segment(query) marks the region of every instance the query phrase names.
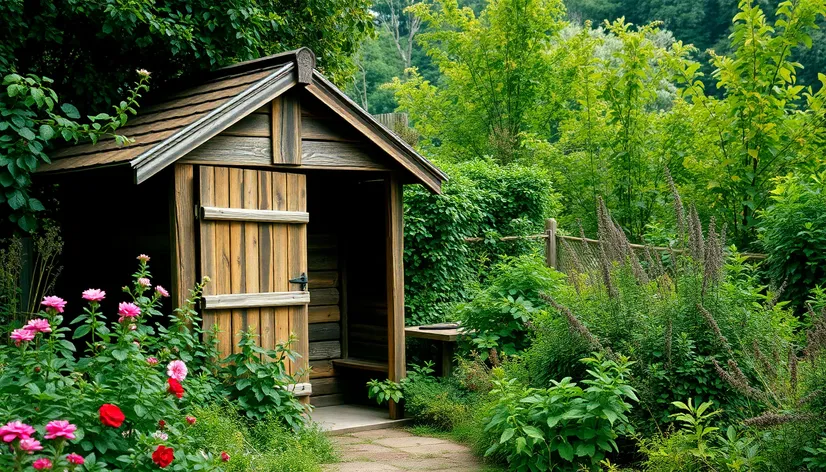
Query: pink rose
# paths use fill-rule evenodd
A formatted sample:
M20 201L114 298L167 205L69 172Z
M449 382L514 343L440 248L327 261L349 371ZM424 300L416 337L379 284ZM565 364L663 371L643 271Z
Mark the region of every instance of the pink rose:
M40 470L47 469L51 469L53 465L51 461L47 458L40 458L35 461L32 465L34 469Z
M29 320L27 324L23 329L31 331L36 333L37 332L48 333L52 331L48 320L41 318Z
M188 370L184 362L180 360L174 360L169 363L167 367L167 373L169 377L178 381L183 381L186 377L188 373Z
M42 450L43 448L40 442L34 438L28 437L30 438L21 439L18 444L18 448L23 451L26 451L29 455L36 451Z
M17 420L8 423L0 428L0 439L5 442L8 443L12 442L17 439L28 439L35 432L34 428Z
M106 292L99 289L86 289L82 294L82 298L89 301L96 302L100 302L105 298Z
M44 438L50 440L58 438L75 439L74 433L78 427L64 420L56 420L48 423L45 428L46 432Z
M149 365L153 366L158 364L159 362L157 358L153 357L148 357L146 360Z
M59 313L63 313L67 302L61 298L56 296L46 296L41 303L43 306L55 309Z
M150 259L149 255L141 254L136 258L140 261L145 263L149 261Z
M26 342L30 341L34 339L36 333L33 331L21 328L22 329L15 329L10 336L11 339L15 341L15 346L20 346L20 342Z
M121 302L118 307L119 309L118 314L121 315L121 319L128 318L135 318L141 314L141 309L133 303Z
M169 297L170 295L168 291L163 287L159 285L155 287L156 292L160 294L161 296L165 297Z
M137 279L138 284L144 287L151 287L151 283L150 279L143 277Z
M75 453L71 453L66 456L66 459L69 464L78 465L83 465L85 461L85 459L81 456Z

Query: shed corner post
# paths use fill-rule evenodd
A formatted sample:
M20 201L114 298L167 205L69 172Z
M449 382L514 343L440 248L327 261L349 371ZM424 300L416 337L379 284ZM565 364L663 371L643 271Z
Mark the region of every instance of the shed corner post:
M403 226L403 186L398 176L391 173L387 180L387 215L386 219L387 281L388 357L388 377L391 381L398 382L406 375L405 340L404 327L405 323L404 306ZM399 419L403 417L403 408L391 400L389 407L390 419Z
M171 243L170 248L172 275L172 300L173 308L179 308L184 306L191 290L197 282L196 243L195 189L194 166L187 164L175 164L174 168L170 202L170 235Z
M546 245L545 249L546 253L546 264L547 266L558 270L557 261L557 222L553 217L545 220L546 241Z

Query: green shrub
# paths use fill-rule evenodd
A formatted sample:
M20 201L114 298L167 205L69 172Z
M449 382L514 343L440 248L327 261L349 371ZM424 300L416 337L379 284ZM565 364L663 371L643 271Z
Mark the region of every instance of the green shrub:
M409 324L423 324L444 320L446 310L454 303L469 300L480 278L484 279L489 267L500 261L503 256L529 253L536 250L536 242L522 240L505 242L494 241L500 235L524 235L543 232L544 220L559 211L558 195L553 191L550 176L534 168L517 166L500 166L490 161L477 161L457 165L444 163L443 168L452 178L445 183L442 195L434 195L418 185L405 188L405 254L406 310ZM487 237L482 243L467 243L465 237Z
M196 409L194 414L198 420L191 432L195 444L205 451L217 456L224 452L229 453L230 461L222 465L226 472L246 472L250 471L309 472L322 470L319 464L332 462L336 460L334 449L328 439L317 429L305 429L296 431L286 426L276 418L269 418L252 423L237 412L230 403L222 406L212 405Z
M695 407L690 400L686 403L673 402L680 412L672 415L680 424L679 430L667 436L659 435L652 439L642 441L641 450L646 457L644 464L644 470L652 472L700 472L726 470L730 471L753 470L764 461L758 454L760 446L753 437L739 435L735 427L731 426L725 429L725 434L717 427L709 426L709 420L722 412L711 409L711 402L707 402Z
M525 388L514 379L497 382L497 387L490 394L498 399L486 428L499 437L489 448L486 455L499 451L506 456L510 468L517 470L578 470L580 466L593 467L599 464L608 452L618 452L615 438L633 431L626 415L632 407L626 400L638 401L633 389L627 382L630 364L626 359L611 360L598 353L592 358L581 359L588 368L589 379L581 381L588 387L580 387L568 376L547 389Z
M789 174L775 179L776 186L772 192L772 204L760 214L760 238L765 252L768 256L765 267L770 279L781 282L785 281L785 297L800 308L810 290L818 284L823 284L826 279L826 171L816 175Z
M554 291L562 282L564 275L546 266L544 260L538 256L534 254L505 259L492 268L488 286L474 296L473 300L458 307L457 316L462 322L462 326L470 333L472 347L485 352L490 349L495 348L506 355L512 355L522 351L529 345L532 335L529 327L532 320L547 307L539 296L542 291Z
M531 384L544 387L553 378L583 375L575 360L595 349L627 353L635 362L633 382L644 407L635 411L635 425L648 432L655 432L660 424L672 422L673 401L693 397L699 404L708 401L724 412L719 421L742 419L761 413L765 402L749 392L726 381L724 374L734 366L744 378L763 384L756 355L786 357L798 323L792 313L760 284L756 270L735 253L729 255L722 246L721 236L713 226L704 232L694 210L687 222L681 219L684 232L672 262L665 267L656 259L631 250L625 237L602 206L600 229L603 248L596 255L600 268L592 273L574 261L570 281L549 294L554 310L536 318L536 341L524 356Z

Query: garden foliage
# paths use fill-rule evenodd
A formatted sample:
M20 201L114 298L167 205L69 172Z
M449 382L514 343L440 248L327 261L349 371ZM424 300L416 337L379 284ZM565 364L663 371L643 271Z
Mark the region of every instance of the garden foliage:
M297 381L285 373L284 362L296 357L286 344L265 353L271 362L262 361L249 333L243 333L244 346L236 356L221 360L213 342L201 342L211 337L201 331L201 320L194 307L206 280L193 289L190 300L168 317L167 323L160 323L162 301L170 294L161 286L152 287L147 256L139 256L140 264L131 284L124 287L126 301L120 302L117 321L109 321L99 305L108 294L93 288L82 293L87 306L67 324L64 318L73 304L53 295L43 298L43 310L25 326L11 332L9 344L0 345L0 416L7 424L0 429L0 439L12 447L14 455L0 455L2 470L38 469L48 459L55 468L73 468L85 461L85 470L148 470L158 467L174 470L219 470L226 459L219 450L196 443L191 430L197 421L194 411L228 398L233 408L250 418L265 419L291 431L302 431L304 408L286 388ZM62 436L50 437L50 428L62 427L66 432Z
M826 173L807 175L794 174L778 177L775 181L776 185L771 195L772 203L760 216L760 236L764 251L768 257L765 266L766 273L772 280L781 281L785 288L784 297L797 307L801 307L808 296L809 292L817 286L826 283Z
M443 320L446 310L451 303L468 300L473 293L479 280L485 280L490 267L505 256L523 254L535 251L536 246L526 241L497 242L498 236L535 234L544 230L544 219L555 214L559 209L558 197L547 174L532 168L516 166L500 166L490 161L477 161L456 165L448 165L443 168L452 176L444 185L442 195L434 195L420 186L405 189L405 259L406 313L408 324L423 324ZM465 238L484 237L482 242L468 243Z
M633 432L627 413L632 407L629 401L637 402L637 397L627 378L630 373L630 363L624 358L608 359L601 353L592 358L582 358L589 377L581 382L586 387L581 387L568 376L546 388L526 388L515 379L495 381L496 388L490 392L497 400L485 429L494 432L498 439L487 451L486 456L497 451L505 455L511 470L580 470L578 466L592 467L598 465L608 452L619 452L615 441L618 436Z

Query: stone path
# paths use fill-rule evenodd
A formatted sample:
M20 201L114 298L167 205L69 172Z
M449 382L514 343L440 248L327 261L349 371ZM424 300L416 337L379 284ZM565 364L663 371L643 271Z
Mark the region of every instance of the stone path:
M471 453L469 448L444 439L416 436L404 430L395 428L358 432L336 436L330 438L340 451L341 462L323 466L324 471L350 472L419 471L444 471L465 472L491 470L483 465L481 461Z

